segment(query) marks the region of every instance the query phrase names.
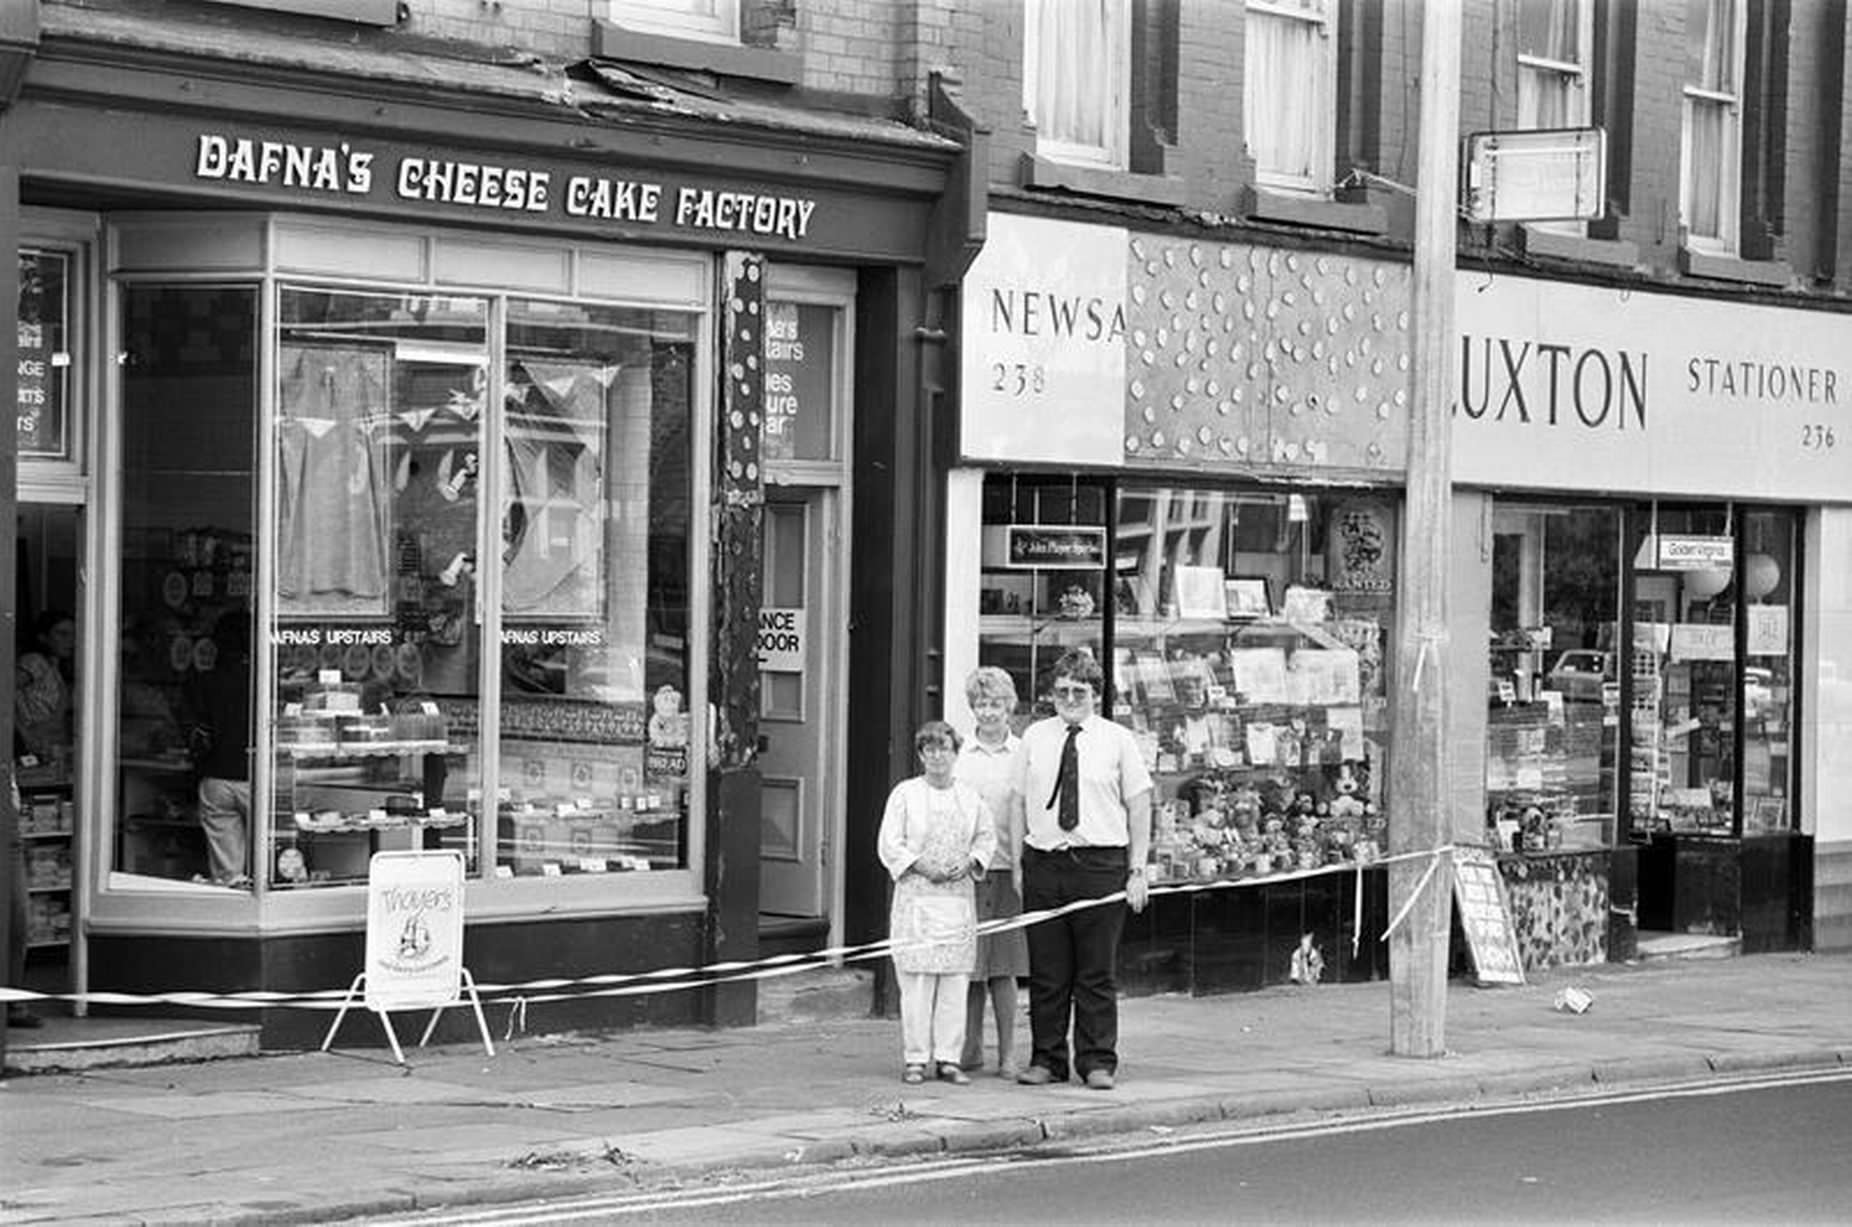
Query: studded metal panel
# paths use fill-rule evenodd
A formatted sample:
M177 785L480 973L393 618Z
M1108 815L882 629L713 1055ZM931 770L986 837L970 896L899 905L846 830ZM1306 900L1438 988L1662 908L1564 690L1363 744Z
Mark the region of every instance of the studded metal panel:
M720 396L714 490L714 644L712 691L719 712L718 751L723 765L736 766L750 762L756 749L759 696L756 638L761 598L761 544L764 493L760 457L760 435L763 406L763 336L764 258L756 253L727 252L722 267L720 318L722 330Z
M1410 271L1408 266L1354 256L1145 235L1129 240L1125 456L1128 464L1278 470L1302 475L1327 470L1379 470L1388 477L1404 466L1410 394Z

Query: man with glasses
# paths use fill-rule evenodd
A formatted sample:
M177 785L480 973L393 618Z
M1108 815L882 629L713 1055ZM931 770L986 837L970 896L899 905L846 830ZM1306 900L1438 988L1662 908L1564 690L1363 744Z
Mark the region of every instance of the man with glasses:
M1137 913L1147 902L1145 867L1150 834L1152 779L1130 731L1097 713L1104 680L1098 661L1085 649L1069 649L1056 664L1051 692L1057 715L1037 722L1023 732L1014 767L1011 804L1013 845L1021 850L1018 873L1025 911L1042 911L1125 891L1126 903ZM1117 902L1079 908L1028 928L1032 1062L1017 1080L1028 1086L1067 1082L1069 1077L1069 1029L1072 1024L1074 1069L1090 1089L1112 1090L1117 1070L1116 954L1125 913Z

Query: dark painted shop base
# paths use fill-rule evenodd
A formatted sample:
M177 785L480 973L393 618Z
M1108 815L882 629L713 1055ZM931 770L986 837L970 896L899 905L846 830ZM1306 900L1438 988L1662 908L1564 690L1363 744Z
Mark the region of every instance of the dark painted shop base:
M100 991L155 994L175 991L177 978L189 990L230 993L254 991L312 993L349 985L364 965L364 932L261 938L93 935L89 942L92 987ZM572 979L613 973L618 967L635 972L703 963L706 917L692 914L471 925L465 935L464 960L477 984L512 984L548 978ZM692 989L630 996L537 1002L527 1007L515 1030L551 1033L648 1025L683 1026L714 1021L716 989ZM187 1010L163 1005L161 1014L260 1024L264 1050L298 1050L319 1047L334 1016L325 1009ZM469 1009L447 1009L432 1042L469 1042L477 1037ZM339 1047L385 1047L383 1029L350 1015L339 1036ZM490 1030L497 1038L509 1030L510 998L488 1007ZM397 1027L402 1043L414 1044L428 1014L408 1012ZM614 957L619 952L651 952L648 965ZM93 1014L106 1015L143 1007L90 1007Z
M1173 992L1201 995L1250 990L1290 982L1294 953L1308 936L1320 955L1323 981L1368 981L1388 976L1388 947L1378 939L1388 922L1388 873L1382 866L1266 885L1231 885L1204 891L1155 894L1142 914L1128 916L1120 947L1119 978L1123 991L1134 994ZM1360 940L1353 954L1351 941L1359 881L1363 892Z

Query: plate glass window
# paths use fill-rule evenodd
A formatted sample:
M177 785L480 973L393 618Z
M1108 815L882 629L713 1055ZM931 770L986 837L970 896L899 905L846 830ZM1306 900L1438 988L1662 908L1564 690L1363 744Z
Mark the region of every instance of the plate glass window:
M689 314L516 299L509 304L498 553L501 570L501 804L496 869L519 876L677 868L685 865L690 746L688 697L690 462L696 318Z
M483 298L348 292L289 285L280 289L274 451L274 804L269 881L280 889L364 882L373 851L455 847L474 865L480 792L481 676L476 582L487 401L489 303Z

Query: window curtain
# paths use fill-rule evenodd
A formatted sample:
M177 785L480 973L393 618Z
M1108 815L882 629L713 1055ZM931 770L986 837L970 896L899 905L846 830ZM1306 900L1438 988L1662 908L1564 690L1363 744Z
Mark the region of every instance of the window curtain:
M1306 4L1307 18L1283 16L1250 6L1247 12L1244 87L1244 109L1248 148L1261 176L1316 185L1323 153L1323 118L1319 104L1322 66L1320 40L1322 4Z
M1111 153L1116 145L1113 132L1115 93L1112 84L1118 71L1113 48L1122 0L1026 0L1025 105L1042 141Z
M385 613L388 588L388 556L391 418L388 409L388 357L378 349L285 343L280 349L277 498L277 589L283 614L351 615Z
M1582 0L1523 0L1519 16L1519 55L1548 62L1548 64L1519 63L1519 127L1523 129L1577 127L1586 122L1578 93L1578 74L1561 65L1586 69L1580 38Z

